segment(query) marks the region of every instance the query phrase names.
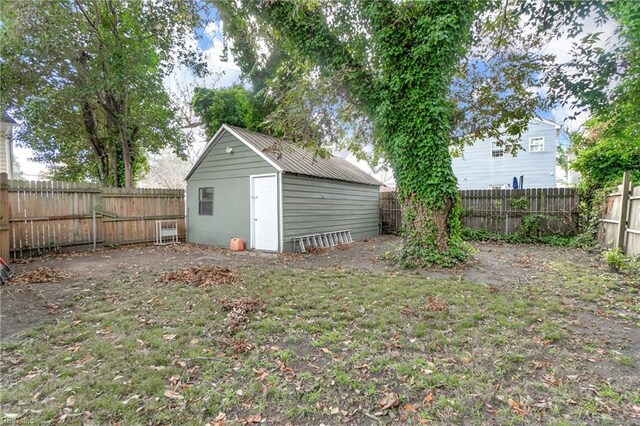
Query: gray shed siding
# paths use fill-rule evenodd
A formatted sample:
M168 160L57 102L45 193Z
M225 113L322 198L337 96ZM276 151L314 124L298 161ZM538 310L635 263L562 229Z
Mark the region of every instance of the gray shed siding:
M379 188L375 186L285 173L282 178L283 186L283 223L284 233L283 237L284 251L293 251L293 238L296 236L333 231L350 229L354 240L362 239L374 236L379 234Z
M544 188L556 186L556 153L557 131L552 125L536 121L532 121L527 132L523 134L520 142L525 151L519 151L516 157L507 153L501 158L491 158L491 140L480 140L472 146L465 147L462 157L452 159L453 170L457 178L460 189L488 189L490 185L511 185L514 176L524 175L524 188ZM534 137L545 137L544 152L529 152L529 140Z
M228 132L224 132L217 143L206 156L187 181L187 241L194 243L228 247L231 238L236 237L244 239L246 247L250 247L250 180L248 176L262 174L275 173L276 169ZM214 187L213 216L200 216L198 209L198 190L202 187ZM226 154L226 147L233 147L233 154Z

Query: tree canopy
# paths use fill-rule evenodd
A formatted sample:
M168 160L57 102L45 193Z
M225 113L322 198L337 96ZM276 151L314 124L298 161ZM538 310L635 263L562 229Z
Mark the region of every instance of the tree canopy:
M211 138L223 124L233 125L256 131L261 131L265 118L265 108L260 99L252 92L239 85L235 85L227 88L211 89L195 87L192 103L194 110L205 129L207 138Z
M132 187L146 164L145 155L170 145L179 154L187 142L177 123L162 81L176 63L188 64L198 73L205 72L197 53L186 46L186 40L201 23L200 6L195 0L154 2L105 0L73 1L61 0L20 2L4 0L0 4L2 19L0 43L0 101L3 108L11 108L24 122L17 136L18 143L34 149L35 159L48 165L55 177L73 181L91 179L107 185Z
M631 170L633 182L640 182L640 108L637 103L640 98L640 2L616 2L612 7L612 14L620 24L619 35L622 41L621 57L625 63L625 73L621 76L618 84L611 89L607 101L594 106L594 116L586 122L584 134L575 134L572 140L571 153L576 157L570 166L582 174L581 188L584 198L589 200L594 192L600 189L607 189L621 180L623 172Z
M403 208L404 245L397 258L404 264L452 264L467 256L459 236L460 218L456 179L452 172L449 148L451 144L465 144L478 138L493 137L506 144L519 138L533 115L546 105L573 98L576 106L595 105L605 97L610 80L619 71L617 59L597 49L597 35L577 42L582 51L570 63L557 64L553 55L544 52L545 43L561 35L576 36L582 29L584 17L594 17L598 22L607 19L608 6L602 2L446 1L394 2L390 0L311 2L307 1L231 2L211 0L220 11L228 43L246 76L267 75L261 80L267 97L276 107L264 124L305 146L341 144L358 154L385 158L393 168ZM575 76L585 70L599 75L597 79ZM585 65L589 59L600 61L598 67ZM553 82L554 86L544 97L540 92Z

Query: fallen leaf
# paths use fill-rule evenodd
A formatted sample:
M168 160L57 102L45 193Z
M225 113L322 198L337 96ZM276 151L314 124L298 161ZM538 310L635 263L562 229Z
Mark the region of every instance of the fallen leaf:
M399 400L398 395L393 392L388 392L383 395L383 396L378 402L378 407L382 409L382 410L386 410L390 408L395 407L399 405Z
M169 341L173 340L178 336L175 334L167 334L163 335L164 340L169 340Z
M184 399L184 397L177 392L168 389L164 391L164 396L171 399Z
M413 412L417 412L416 408L412 405L408 403L403 406L403 410Z
M209 422L209 426L225 426L226 413L220 412L219 413L214 419Z
M65 404L67 407L71 407L75 405L76 401L76 396L72 396L74 395L68 397Z
M526 413L526 411L522 409L520 403L519 403L511 398L509 398L508 401L508 403L512 408L513 409L521 415L524 416Z
M433 394L431 392L424 396L424 402L430 405L434 398Z
M6 357L5 360L10 362L12 365L16 365L21 363L22 359L17 357Z
M558 379L556 379L554 375L543 375L542 378L543 381L547 383L557 387L561 386L562 382Z
M78 367L82 366L86 363L94 359L95 358L91 355L86 355L85 357L79 360L72 362L71 365Z
M249 423L259 423L262 421L262 417L258 414L254 415L253 415L245 419Z
M253 370L255 374L256 378L256 380L261 381L265 379L268 375L268 371L262 368L260 369L255 369Z

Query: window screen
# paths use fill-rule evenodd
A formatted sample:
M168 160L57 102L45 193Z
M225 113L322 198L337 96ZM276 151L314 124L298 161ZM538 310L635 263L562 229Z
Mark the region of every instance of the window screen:
M199 215L208 215L213 216L213 201L214 187L205 187L203 188L199 188Z
M498 146L496 142L492 142L491 147L491 156L494 158L499 158L504 156L504 147Z
M540 152L544 151L544 137L535 137L537 138L532 138L530 139L529 150L531 152Z

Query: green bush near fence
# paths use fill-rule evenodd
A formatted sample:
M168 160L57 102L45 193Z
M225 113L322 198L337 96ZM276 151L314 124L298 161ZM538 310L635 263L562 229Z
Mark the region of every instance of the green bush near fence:
M519 231L513 234L502 234L491 232L485 229L475 229L464 227L462 229L462 238L466 241L501 241L510 243L539 244L545 244L562 247L582 247L584 246L580 237L576 236L550 235L542 235L524 231ZM523 228L525 221L526 215L523 219ZM536 222L534 219L530 222Z

